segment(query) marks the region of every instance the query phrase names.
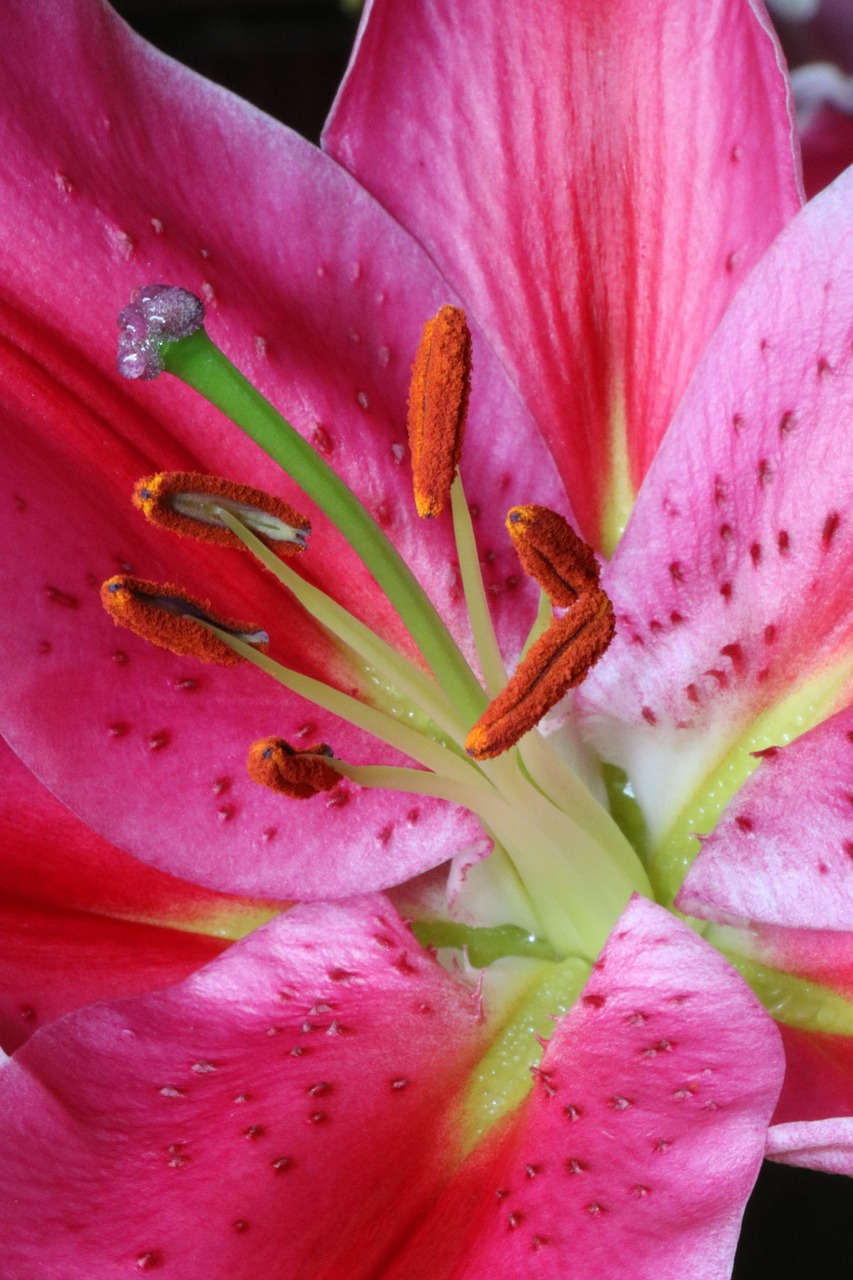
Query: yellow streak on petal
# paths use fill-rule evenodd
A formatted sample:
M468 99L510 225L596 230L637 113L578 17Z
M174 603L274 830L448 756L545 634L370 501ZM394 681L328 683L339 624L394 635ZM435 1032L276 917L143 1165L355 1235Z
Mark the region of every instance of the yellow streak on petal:
M771 746L784 746L824 720L845 702L843 695L853 675L853 657L845 656L844 660L830 666L791 692L780 702L762 712L723 756L702 775L683 806L652 849L650 875L661 902L670 905L700 849L695 836L711 833L725 806L761 762L752 754Z
M493 983L501 976L492 971L502 969L508 978L509 991L485 990L486 1004L496 997L502 1006L499 1027L488 1050L475 1069L467 1089L463 1106L463 1150L468 1152L488 1130L522 1102L532 1087L531 1067L539 1066L543 1048L536 1037L549 1038L554 1029L554 1017L561 1015L573 1004L589 975L589 964L575 956L557 964L547 961L505 960L493 965L485 974Z
M628 428L623 390L620 386L613 394L607 432L608 442L609 477L603 504L601 530L601 549L608 559L612 554L624 531L635 502L635 492L632 480L628 447Z

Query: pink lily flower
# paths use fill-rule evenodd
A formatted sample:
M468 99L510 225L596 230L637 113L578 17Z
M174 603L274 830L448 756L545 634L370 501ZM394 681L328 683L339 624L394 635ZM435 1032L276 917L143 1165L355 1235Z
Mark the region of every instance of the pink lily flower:
M448 975L420 951L383 899L297 908L168 991L82 1009L41 1030L0 1074L7 1098L8 1262L22 1278L45 1260L73 1276L163 1268L280 1274L477 1276L527 1265L546 1275L658 1275L664 1261L688 1273L724 1277L783 1077L776 1029L723 958L676 919L630 890L673 902L697 843L754 765L751 754L819 725L848 702L850 479L833 462L848 400L844 181L802 214L786 82L764 10L744 0L705 6L608 7L531 2L524 23L498 26L491 6L374 3L326 134L326 157L145 49L103 8L79 1L63 8L11 3L0 18L6 90L3 279L5 470L2 481L21 556L6 561L4 732L21 759L102 836L160 868L235 894L326 899L398 884L458 854L456 916L471 924L541 928L555 955L509 954L487 966L480 1009L464 976ZM176 278L205 297L211 332L357 489L431 594L466 657L475 657L447 519L422 530L411 519L401 411L420 324L449 298L465 302L473 333L475 372L464 461L501 653L517 658L536 609L500 524L515 499L572 511L583 536L610 553L631 516L603 580L618 613L618 637L575 701L585 732L628 777L649 835L635 856L592 792L573 790L565 812L547 794L571 778L554 746L581 753L568 714L530 758L529 822L574 823L566 863L530 861L503 794L489 825L518 860L525 893L513 898L472 810L447 804L461 775L417 802L355 780L297 810L242 778L247 743L272 731L332 743L344 761L366 753L364 730L288 694L275 702L252 670L207 671L115 631L95 599L99 581L125 566L211 597L216 611L268 623L280 661L367 697L371 675L236 553L172 541L126 516L128 490L152 470L223 472L299 503L298 488L174 379L128 389L109 370L107 318L140 283ZM717 858L726 895L686 882L690 911L715 922L710 934L764 993L757 968L812 985L793 1029L814 1035L825 1000L799 942L824 926L817 916L742 914L730 885L739 852L708 845L694 873ZM414 647L349 547L309 503L314 529L305 572L409 658ZM820 1095L826 1074L787 1095L774 1150L803 1161L825 1138L846 1168L835 1103L843 1104L843 1040L830 1068L839 1090ZM367 757L390 775L415 742L390 732ZM822 968L822 988L838 987L832 1035L848 1036L843 964ZM788 805L782 821L800 837L799 806Z

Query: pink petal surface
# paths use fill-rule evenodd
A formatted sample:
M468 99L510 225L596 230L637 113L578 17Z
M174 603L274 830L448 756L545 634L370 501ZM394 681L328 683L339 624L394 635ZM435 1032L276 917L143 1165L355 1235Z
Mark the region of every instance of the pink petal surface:
M0 954L0 1044L11 1053L39 1027L70 1010L107 998L145 993L183 979L220 953L228 943L205 935L73 912L5 897L0 902L0 926L4 942Z
M853 274L850 227L853 174L849 172L808 205L773 245L733 303L693 381L647 481L605 581L617 610L617 639L581 691L579 703L608 756L625 766L658 835L759 713L830 665L850 660L853 523L853 472L846 464L853 393L849 296Z
M814 1169L829 1173L839 1173L849 1175L853 1172L853 1117L845 1116L829 1120L810 1123L793 1123L774 1125L769 1132L766 1151L767 1157L781 1163Z
M275 734L324 737L349 758L381 760L393 755L271 686L254 672L204 670L116 632L97 604L97 584L126 562L140 575L178 582L231 614L269 625L275 655L353 686L359 678L242 555L182 546L145 526L128 505L132 482L155 469L210 469L294 499L293 486L239 433L171 378L145 387L120 383L114 369L115 315L138 285L165 279L196 290L207 300L210 332L356 487L457 627L461 626L460 592L447 520L423 530L406 517L412 499L404 446L406 384L421 325L452 294L411 239L333 163L267 118L153 52L99 3L11 0L0 16L3 169L0 243L4 468L0 493L11 554L0 565L5 582L3 732L39 777L102 835L153 864L214 887L243 893L309 897L396 882L448 856L470 839L475 824L440 805L342 789L347 802L330 812L324 802L296 808L253 787L244 776L245 751L253 737ZM505 645L517 652L534 606L501 528L503 511L536 480L555 504L562 500L556 473L524 410L477 331L471 430L471 488L489 587ZM304 570L396 640L402 631L328 523L318 518ZM521 435L529 442L523 454L497 447Z
M279 909L281 904L259 900L240 899L206 890L142 864L98 836L42 786L0 738L0 895L31 898L43 906L59 907L215 934L246 932L263 918Z
M785 1082L774 1115L774 1124L803 1124L835 1119L853 1120L853 1037L808 1031L779 1024L786 1060Z
M2 1199L5 1280L30 1280L35 1270L64 1280L117 1277L161 1268L165 1275L290 1278L306 1267L314 1277L374 1277L419 1216L451 1159L453 1103L483 1040L469 987L451 978L423 953L387 904L378 898L356 906L300 908L253 935L187 982L162 994L104 1005L74 1014L36 1035L2 1073L5 1182Z
M781 57L763 7L745 0L720 0L696 6L655 1L531 0L507 13L490 1L374 0L367 7L355 57L324 133L324 147L416 235L481 324L548 441L586 537L599 542L610 484L621 463L620 418L624 415L630 480L639 485L704 346L745 274L799 205L798 163Z
M849 931L853 912L853 707L828 719L790 745L765 758L728 807L711 835L703 840L702 851L687 876L677 901L680 910L716 921L743 920L795 928Z
M83 1010L38 1033L0 1073L6 1182L1 1203L7 1280L29 1280L35 1260L47 1277L124 1276L134 1267L234 1278L292 1276L307 1266L316 1278L478 1280L487 1276L658 1277L664 1268L713 1280L728 1274L742 1208L757 1173L767 1121L781 1081L782 1060L775 1030L741 980L711 948L663 910L638 899L627 909L581 999L556 1027L527 1101L457 1171L459 1094L485 1045L471 990L424 955L382 899L340 906L295 908L170 992Z
M723 923L749 922L740 939L734 934L729 941L770 972L778 971L779 1017L786 1017L787 974L813 984L814 1027L780 1025L786 1056L785 1082L776 1111L768 1155L785 1161L815 1168L853 1173L853 1037L828 1031L833 1012L822 1008L821 989L853 1001L853 826L853 711L846 709L766 758L727 808L687 876L676 903L681 911Z
M777 1033L751 993L721 957L671 916L644 900L635 899L620 919L579 1001L558 1024L535 1075L533 1092L513 1127L491 1140L491 1167L484 1169L479 1151L441 1199L392 1276L423 1280L436 1275L471 1278L528 1274L546 1277L658 1279L663 1274L702 1276L702 1280L729 1277L743 1206L759 1169L766 1125L781 1083L782 1056Z

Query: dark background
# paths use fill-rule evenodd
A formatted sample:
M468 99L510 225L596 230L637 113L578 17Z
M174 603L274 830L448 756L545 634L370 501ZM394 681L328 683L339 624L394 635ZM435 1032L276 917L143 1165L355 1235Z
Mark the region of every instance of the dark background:
M315 142L347 62L357 24L357 16L336 0L113 0L114 6L138 32L164 51L251 101ZM853 1180L766 1163L747 1209L733 1280L853 1280ZM785 33L793 61L803 53L805 32L791 27ZM673 1276L670 1280L706 1280L701 1276ZM825 57L832 51L821 47L820 54Z

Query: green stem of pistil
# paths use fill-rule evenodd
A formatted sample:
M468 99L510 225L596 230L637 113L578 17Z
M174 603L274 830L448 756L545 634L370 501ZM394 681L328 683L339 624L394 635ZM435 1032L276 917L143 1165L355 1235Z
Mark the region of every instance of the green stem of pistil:
M162 347L166 369L196 390L238 426L293 478L344 536L389 599L433 673L467 722L475 723L487 703L484 692L435 609L407 565L368 511L336 473L224 355L202 328L186 338Z

